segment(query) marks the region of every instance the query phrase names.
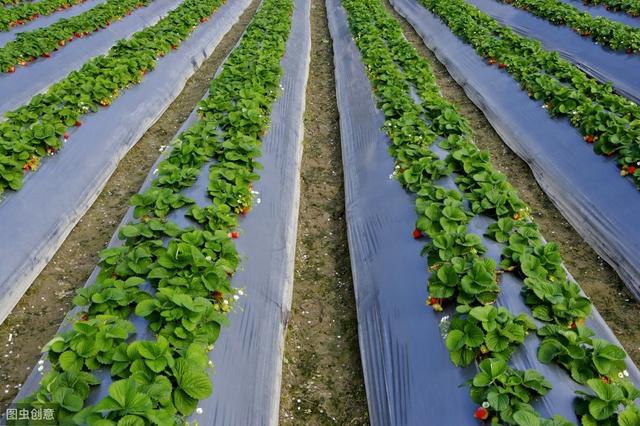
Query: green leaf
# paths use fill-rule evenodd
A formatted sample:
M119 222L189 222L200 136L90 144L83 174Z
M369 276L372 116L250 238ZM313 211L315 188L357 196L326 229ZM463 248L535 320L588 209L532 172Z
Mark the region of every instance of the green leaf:
M212 390L211 382L207 374L203 372L195 371L187 368L178 378L178 384L183 391L193 398L198 399L203 399L207 397L211 394Z
M83 359L78 357L75 352L71 351L65 351L60 355L59 359L60 367L65 371L70 371L79 372L82 368L84 361Z
M464 346L465 340L465 336L463 331L459 330L451 330L448 334L446 340L446 345L447 349L451 352L458 351Z

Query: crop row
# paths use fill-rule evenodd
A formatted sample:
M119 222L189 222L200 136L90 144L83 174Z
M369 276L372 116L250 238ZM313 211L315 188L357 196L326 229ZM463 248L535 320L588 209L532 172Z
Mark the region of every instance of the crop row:
M15 71L18 64L24 66L40 57L49 57L52 52L61 48L76 38L81 38L91 33L108 27L112 22L120 19L129 14L135 9L148 5L153 0L108 0L107 2L99 5L77 16L61 20L50 26L27 32L19 33L14 40L0 47L0 71L10 73Z
M156 177L145 191L131 197L135 218L118 232L123 246L105 249L100 255L100 272L94 284L79 290L74 302L82 311L73 319L71 327L54 337L45 347L52 370L43 377L40 389L25 401L36 407L52 403L60 409L60 424L116 425L181 424L196 408L199 400L208 397L213 390L207 370L212 367L207 354L212 349L234 301L243 293L232 289L230 280L240 261L232 240L238 237L237 222L239 215L248 213L253 200L252 185L259 177L253 170L259 167L260 139L269 125L271 107L278 94L282 71L280 63L291 26L292 2L288 0L265 0L238 45L226 61L221 73L211 82L209 94L199 105L199 120L177 137L167 157L160 162ZM214 164L209 169L208 195L213 202L205 207L199 206L180 192L192 186L201 170L213 160ZM114 380L106 397L93 406L83 407L92 387L97 384L96 370L109 369ZM130 340L136 329L128 319L133 315L145 318L155 337L151 340ZM186 207L188 216L201 226L182 228L167 217L181 207Z
M632 16L636 17L640 17L640 0L582 0L585 5L603 5L607 10L616 11L623 11Z
M610 83L602 83L590 77L574 65L560 58L559 53L545 51L538 42L518 35L509 28L501 25L494 19L463 0L419 0L430 10L441 18L454 34L473 46L477 53L486 58L488 64L497 66L510 74L531 97L544 102L544 107L551 116L564 116L581 132L586 142L593 144L595 153L610 156L616 155L623 176L630 175L637 186L640 186L640 107L635 103L615 93Z
M56 12L64 10L81 3L87 0L42 0L25 3L21 3L12 8L0 8L0 31L6 31L13 27L22 25L28 22L36 19L41 16L46 16Z
M80 117L91 111L96 112L100 106L107 107L125 89L132 85L140 83L146 73L155 68L157 59L177 48L201 22L205 22L224 0L186 0L154 25L135 33L131 38L119 41L106 55L98 56L85 63L81 69L73 72L49 88L46 93L34 96L29 103L5 114L8 119L0 123L0 193L7 188L18 190L22 185L24 173L38 168L41 157L54 154L70 138L66 128L81 125Z
M406 189L417 194L416 209L418 216L413 238L430 237L430 242L424 248L430 270L428 303L438 312L446 303L456 307L455 317L449 321L445 343L454 365L465 366L478 361L479 371L469 384L472 399L480 405L473 415L479 419L508 424L527 425L565 426L572 423L559 416L543 420L529 403L549 391L551 384L536 370L519 371L507 365L511 355L520 346L531 331L536 330L542 341L537 356L544 363L555 362L570 372L573 379L590 387L593 392L581 395L576 404L577 413L585 425L617 424L617 420L640 420L640 412L633 402L640 393L625 376L625 353L620 347L595 337L593 331L582 324L591 311L591 302L581 295L578 285L566 278L557 244L545 242L530 217L528 208L504 177L491 166L487 153L479 151L472 141L471 129L452 104L442 97L428 64L405 39L398 24L385 11L380 1L346 0L342 3L348 13L349 24L385 118L384 130L391 142L390 152L396 159L395 176ZM515 315L505 308L493 306L500 291L499 278L505 274L516 274L524 279L522 294L534 317L546 324L538 330L535 320L526 314ZM487 250L479 235L466 231L470 221L480 213L495 220L486 230L486 235L503 245L502 262L498 267L493 259L482 256ZM430 147L437 141L447 156L440 158ZM413 88L421 101L414 101ZM436 184L448 179L451 185Z
M625 51L629 54L638 53L640 48L640 29L618 22L612 21L604 17L595 17L570 5L559 0L498 0L504 3L510 4L547 20L556 25L568 26L577 33L585 37L590 37L595 41L612 49Z

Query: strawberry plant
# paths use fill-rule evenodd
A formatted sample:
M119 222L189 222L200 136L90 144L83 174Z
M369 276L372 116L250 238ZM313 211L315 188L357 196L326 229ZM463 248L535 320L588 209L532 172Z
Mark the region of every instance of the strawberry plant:
M571 325L578 321L583 320L590 315L592 306L590 301L586 297L582 296L578 285L574 282L566 279L558 282L549 281L545 279L533 278L524 279L523 295L525 303L531 308L532 314L537 319L548 322L556 321L561 324Z
M6 31L13 27L22 25L28 22L36 19L41 16L46 16L56 12L67 9L75 5L83 3L86 0L43 0L31 2L21 2L14 7L10 8L0 8L0 31ZM17 3L13 1L11 3Z
M524 314L514 316L504 307L495 307L490 305L471 308L463 304L456 310L467 315L458 315L451 322L445 342L453 363L458 366L467 366L477 359L487 357L508 360L516 347L523 343L530 330L536 330L534 322L528 315Z
M578 393L583 397L578 400L577 408L577 412L581 418L582 426L634 426L640 424L640 410L635 404L635 400L640 398L640 391L627 381L606 383L598 379L591 379L587 383L592 392L590 393L579 391Z
M51 53L65 46L70 40L83 37L98 30L108 27L112 22L121 19L134 10L150 4L151 0L109 0L105 3L100 4L91 9L76 16L66 19L62 19L52 25L31 31L22 32L17 34L15 39L0 47L0 71L6 72L12 69L17 65L25 65L40 57L49 57Z
M599 82L563 58L556 52L545 51L537 41L523 37L463 0L446 1L440 0L421 0L422 4L441 18L446 25L464 41L472 46L478 54L488 59L488 65L497 63L504 64L504 68L531 97L544 103L544 107L551 116L564 117L583 134L585 141L593 144L594 151L601 155L616 155L622 176L629 176L640 188L640 173L636 173L636 167L640 162L640 149L636 142L640 136L640 128L634 124L640 117L640 107L633 102L615 93L610 83ZM601 18L594 18L594 22L586 25L601 27ZM617 35L610 42L624 45ZM530 0L537 2L557 0ZM635 51L636 47L627 47Z
M501 420L507 424L518 424L514 418L517 413L522 411L535 413L530 402L536 398L546 395L551 388L551 384L541 375L534 370L519 371L509 367L505 361L500 359L489 358L482 361L479 365L479 371L471 381L471 396L474 402L481 404L486 401L489 411L497 414Z
M576 382L583 384L591 379L603 377L607 380L616 377L624 371L626 354L622 349L602 339L595 338L595 333L587 327L578 324L570 328L557 325L546 325L537 332L544 338L538 350L538 357L541 362L546 363L556 362L568 371Z
M118 232L123 245L104 249L100 255L100 270L94 283L79 291L74 302L83 309L79 318L70 318L72 329L59 334L44 348L52 369L44 378L38 391L25 400L32 405L54 404L62 424L89 424L179 425L196 409L198 402L213 392L208 370L212 367L208 357L237 295L230 282L241 261L231 236L237 224L237 216L246 212L253 201L252 183L259 178L257 174L260 138L268 128L271 106L280 92L278 88L282 71L280 63L290 31L293 3L289 0L265 0L217 77L212 80L208 96L200 103L199 121L177 137L174 146L161 161L155 178L144 192L133 197L134 218ZM212 204L198 208L180 192L194 184L196 174L211 163L209 193ZM109 371L113 379L107 396L91 406L86 406L91 387L97 384L92 373ZM185 0L179 13L190 19L211 8L214 2ZM135 339L133 325L127 320L133 315L146 319L152 335L146 340ZM168 220L166 216L186 206L195 226L180 226ZM77 389L59 391L51 384L66 373L76 374ZM225 185L215 185L213 180L223 180ZM244 110L248 104L252 106L251 113ZM201 230L196 221L207 225Z
M584 5L602 5L608 10L616 12L621 11L625 12L630 15L636 17L640 17L640 1L636 0L583 0Z
M23 170L34 170L25 166L31 160L59 150L70 136L65 129L77 126L81 116L107 106L124 90L141 81L144 75L155 67L157 59L169 53L184 40L188 38L194 29L217 9L224 0L187 0L171 11L157 23L134 34L131 38L119 41L106 55L98 56L85 63L81 69L72 73L49 88L47 92L36 96L26 105L5 114L7 119L0 123L0 193L7 188L19 190L22 184ZM130 5L119 1L119 5Z
M451 322L445 341L454 363L464 365L488 357L480 362L480 373L469 383L474 401L481 405L469 415L498 424L565 426L571 423L559 416L544 420L533 409L530 401L547 393L551 385L539 374L532 370L518 371L508 367L509 356L522 342L527 332L535 328L531 317L519 317L491 306L500 290L499 277L505 274L516 274L528 281L523 286L523 295L540 317L544 312L549 323L567 328L579 326L592 307L590 302L576 291L578 285L568 281L557 244L545 242L529 214L529 209L502 175L490 164L488 154L480 152L474 145L468 124L442 96L428 64L408 43L396 21L388 15L380 1L344 0L342 4L347 12L349 26L385 120L383 130L389 138L389 152L397 161L392 175L408 190L416 194L417 224L412 236L429 238L422 252L428 258L430 274L428 304L438 313L451 302L459 313ZM500 57L502 44L521 40L509 32L500 32L500 37L486 36L488 30L501 31L488 18L478 15L481 23L467 22L464 13L459 17L443 3L438 6L451 12L451 19L461 24L475 25L474 30L465 33L509 71L515 60ZM486 250L479 238L467 229L472 217L481 214L494 220L485 233L502 245L502 258L499 269L493 260L482 257ZM622 349L608 342L597 340L599 356L585 356L586 368L615 370ZM550 74L567 71L552 57L544 71ZM594 87L589 79L581 79L577 73L570 81L581 88ZM539 283L559 286L546 294L540 293ZM536 44L522 42L522 48L540 51ZM573 94L568 94L561 109L569 108ZM436 141L439 146L437 156L432 146ZM563 360L559 357L552 360L560 365ZM489 344L497 355L490 355ZM597 99L612 99L609 95Z
M616 50L621 50L630 53L640 52L640 29L601 17L594 17L587 12L581 11L573 6L558 0L500 0L500 1L525 10L530 13L545 19L556 25L568 26L580 35L591 38L601 44Z

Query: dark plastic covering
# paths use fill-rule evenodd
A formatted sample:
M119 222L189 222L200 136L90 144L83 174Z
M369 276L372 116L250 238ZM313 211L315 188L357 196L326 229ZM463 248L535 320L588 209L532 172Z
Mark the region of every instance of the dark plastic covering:
M299 175L302 150L304 102L310 56L309 0L296 0L291 31L286 52L281 63L285 72L280 82L284 92L274 103L271 116L271 126L263 141L261 163L264 167L254 188L259 194L252 210L240 223L242 231L236 245L243 259L241 268L233 279L233 286L244 289L245 295L238 301L235 311L230 314L230 326L223 330L210 356L215 366L215 372L212 376L214 391L210 398L199 402L204 414L192 417L203 425L277 425L284 337L291 304L299 198ZM205 165L197 181L185 194L195 199L198 205L204 206L210 203L207 194L209 165ZM27 396L36 389L41 375L34 369L22 388L17 399ZM109 375L101 372L102 383L90 397L90 402L96 402L105 395L111 382ZM140 339L147 339L151 336L144 319L132 315ZM183 226L195 225L184 217L184 209L171 214L169 219ZM185 130L198 118L195 110L183 125L180 132ZM127 223L133 217L130 209L121 224ZM153 178L153 171L142 186L147 188ZM116 246L120 243L115 234L109 245ZM96 268L87 284L91 284L98 272Z
M590 14L595 17L603 17L612 21L616 21L634 27L640 27L640 18L629 15L622 11L618 12L609 11L602 5L585 5L582 0L562 0L562 1Z
M120 160L162 114L179 94L187 80L211 53L249 4L251 0L229 0L219 8L210 21L199 26L179 48L158 61L156 69L148 74L140 84L124 91L109 107L83 117L83 126L69 131L71 139L58 154L43 160L39 170L26 176L24 186L19 192L7 192L5 200L0 203L0 290L0 323L3 321L99 194Z
M458 38L436 17L415 0L391 0L395 9L411 23L425 43L445 66L456 82L462 86L470 100L480 108L505 143L530 166L538 183L575 229L618 273L636 298L640 298L640 210L640 195L631 180L621 178L614 160L594 153L591 146L583 142L577 130L565 119L550 119L542 104L531 100L508 73L487 65L473 49Z
M629 55L625 52L615 51L597 44L590 38L581 36L567 26L556 26L546 20L523 10L495 0L468 0L467 2L477 7L494 18L500 23L511 28L520 35L540 41L544 49L556 51L565 59L569 60L585 72L602 81L611 81L617 92L636 102L640 102L640 80L637 76L640 68L640 55Z
M388 140L380 129L384 121L382 113L376 108L370 85L364 71L359 52L350 35L345 13L338 0L327 0L329 24L334 44L334 55L344 171L348 236L357 305L359 337L371 425L478 425L472 414L476 406L470 399L467 388L458 386L475 375L475 367L460 369L451 364L440 330L442 316L425 306L428 276L426 260L419 255L424 243L410 238L416 219L414 196L404 191L398 182L388 176L394 169L394 162L387 152ZM540 364L536 355L539 340L532 334L513 356L511 364L518 369L536 368L553 384L553 391L535 404L542 416L561 414L576 422L572 406L577 386L559 367ZM501 282L502 293L497 303L509 308L513 313L530 312L520 297L521 282L511 274L505 274ZM596 311L587 323L600 336L617 343L616 339ZM482 235L491 220L480 215L471 222L469 231ZM502 249L497 243L483 238L489 256L499 259ZM635 383L640 383L640 371L627 359L628 370ZM449 178L438 183L453 188L453 180Z
M148 26L152 26L169 12L180 4L181 0L156 0L147 6L136 10L129 16L112 24L109 28L103 29L86 37L74 41L58 51L52 53L49 59L39 59L25 67L18 67L14 74L0 73L0 115L5 112L10 111L28 102L34 95L44 92L52 85L66 76L72 71L80 69L89 59L105 53L119 40L126 38Z
M47 16L42 16L23 25L14 27L6 31L0 32L0 46L4 45L7 42L14 39L17 34L21 32L30 31L40 28L47 27L61 19L68 18L78 15L94 7L99 4L106 2L108 0L86 0L85 2L67 9L52 14Z

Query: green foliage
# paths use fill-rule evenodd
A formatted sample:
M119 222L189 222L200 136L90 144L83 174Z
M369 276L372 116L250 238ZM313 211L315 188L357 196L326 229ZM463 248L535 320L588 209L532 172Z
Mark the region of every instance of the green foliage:
M157 176L143 193L133 196L134 218L118 232L123 245L107 248L100 253L100 271L94 284L78 291L73 301L84 310L72 322L72 328L59 334L44 348L52 369L44 378L38 391L27 400L33 404L57 403L63 424L112 425L180 425L212 391L208 355L232 306L234 291L230 281L241 261L228 230L237 225L237 216L250 207L253 200L251 185L260 177L253 171L260 166L255 160L260 154L260 138L267 129L272 104L279 94L278 87L282 71L280 63L290 31L293 2L289 0L265 0L238 45L227 59L221 72L211 83L209 94L199 105L200 120L180 135L158 166ZM180 192L193 184L199 173L210 162L209 206L197 206ZM98 369L109 370L115 381L109 386L109 395L92 406L85 406L89 391L97 382L90 373ZM182 23L210 14L216 3L212 0L187 0L171 13L178 13ZM153 335L149 340L136 340L134 326L127 320L133 314L146 318ZM189 216L204 227L182 227L166 219L169 214L187 206ZM76 375L73 383L60 390L55 386L63 375ZM178 37L180 30L171 28L165 37ZM154 41L158 49L164 49L161 37Z

